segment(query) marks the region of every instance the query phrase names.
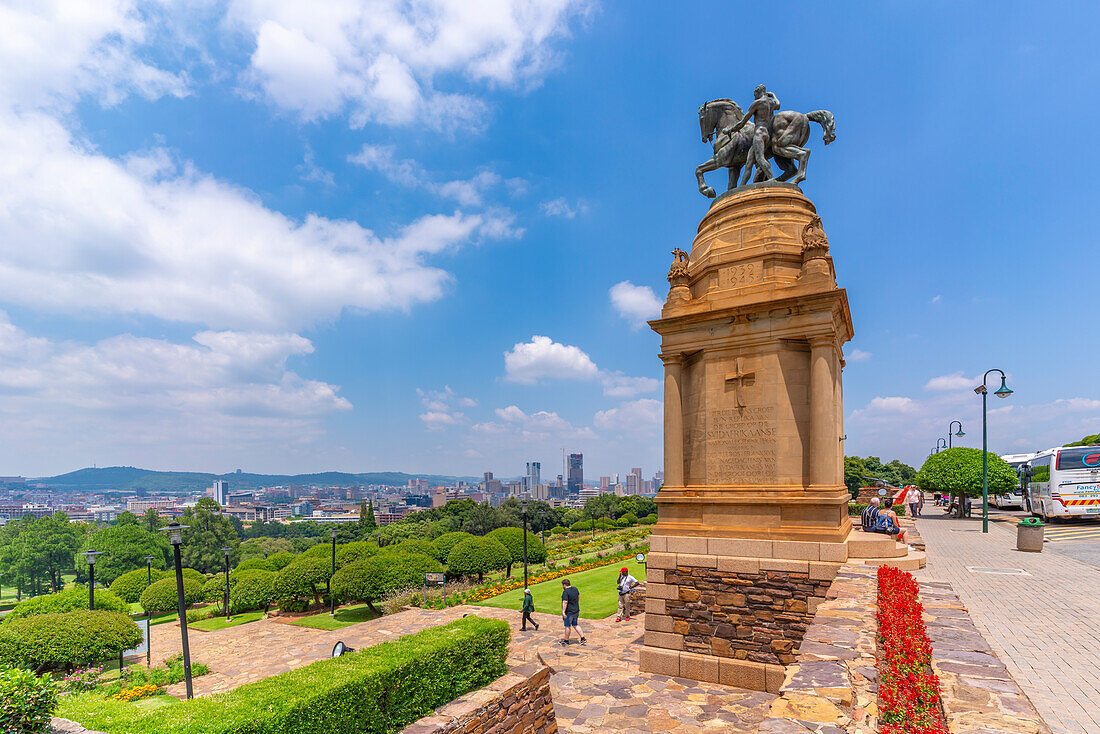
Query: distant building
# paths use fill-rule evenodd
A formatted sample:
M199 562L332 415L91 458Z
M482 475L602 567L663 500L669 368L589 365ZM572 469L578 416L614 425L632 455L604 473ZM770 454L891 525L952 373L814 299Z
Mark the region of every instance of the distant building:
M127 503L126 511L136 514L141 514L150 509L166 509L176 506L177 502L174 500L129 500Z
M311 503L307 501L301 501L290 504L290 509L293 516L298 517L310 517L313 513L313 507Z
M599 479L599 486L600 490L605 492L611 487L610 480L611 480L610 476L601 476Z
M569 454L568 460L567 489L569 495L579 495L580 491L584 488L583 471L583 454L579 453Z
M524 485L524 490L528 492L534 492L536 487L541 483L541 462L527 462L527 473Z
M221 506L229 505L229 483L224 480L215 480L209 491L210 496Z
M632 468L630 473L626 475L625 492L628 495L638 495L644 492L643 482L641 472L641 468Z

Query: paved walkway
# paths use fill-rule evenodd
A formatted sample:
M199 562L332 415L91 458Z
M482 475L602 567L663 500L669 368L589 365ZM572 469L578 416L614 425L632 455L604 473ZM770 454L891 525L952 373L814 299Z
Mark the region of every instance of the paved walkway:
M1058 553L1048 546L1041 554L1015 551L1015 528L992 522L987 536L981 533L981 518L959 520L934 514L918 518L916 523L929 551L928 567L914 574L918 580L950 582L976 625L1055 733L1094 734L1100 731L1100 575L1095 568Z
M509 621L514 631L508 663L541 662L552 667L551 687L559 726L562 732L625 732L636 734L647 732L757 732L775 695L639 672L638 653L642 645L644 614L622 624L607 620L581 622L589 641L586 646L572 645L566 649L556 643L562 633L560 615L535 614L542 630L523 632L518 629L519 613L496 608L465 606L442 611L416 609L357 624L334 632L277 623L271 618L211 633L189 632L192 661L208 664L212 672L193 681L196 696L217 693L328 657L338 639L357 649L456 619L467 613ZM178 625L154 626L152 658L156 661L180 652ZM183 697L183 683L169 688L171 694Z

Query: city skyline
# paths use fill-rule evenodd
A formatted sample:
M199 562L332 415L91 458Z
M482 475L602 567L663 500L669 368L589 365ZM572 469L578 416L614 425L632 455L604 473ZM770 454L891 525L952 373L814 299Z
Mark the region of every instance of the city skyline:
M798 54L774 55L775 39L746 36L736 70L700 64L699 40L713 28L711 14L577 2L547 4L485 28L462 8L427 12L416 27L397 11L392 20L415 41L395 43L366 11L349 20L318 9L307 21L282 4L217 4L156 12L119 0L76 15L33 4L11 11L9 33L36 40L0 68L0 329L0 475L46 476L92 465L282 473L397 470L476 476L493 466L511 475L533 460L557 469L562 450L583 452L588 477L661 467L662 398L658 338L644 323L660 312L673 247L685 249L709 202L698 194L692 170L712 153L699 137L696 109L707 100L731 96L744 107L761 81L791 110L830 109L836 116L837 142L814 150L806 193L818 207L852 310L856 336L845 351L845 453L920 464L955 418L966 427L958 445L981 446L981 405L971 390L986 368L1004 368L1015 394L989 411L989 446L999 454L1045 448L1100 431L1100 386L1091 378L1099 347L1082 337L1067 360L1021 346L1053 337L1068 313L1090 313L1095 288L1089 268L1060 267L1090 251L1088 212L1100 185L1081 175L1051 176L1040 156L972 156L967 136L944 123L956 105L979 110L989 150L1016 150L1034 131L1021 106L1055 94L1087 119L1100 108L1091 74L1093 7L973 6L844 8L802 7L789 29ZM739 8L737 23L767 25L767 8Z

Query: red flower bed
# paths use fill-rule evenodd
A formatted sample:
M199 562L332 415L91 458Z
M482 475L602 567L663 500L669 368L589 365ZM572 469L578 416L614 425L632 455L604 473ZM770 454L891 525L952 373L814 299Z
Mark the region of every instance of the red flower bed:
M880 734L949 734L941 711L939 679L930 673L931 645L922 616L923 608L917 598L918 586L912 574L884 565L878 569L878 609L877 616L882 653L879 663Z

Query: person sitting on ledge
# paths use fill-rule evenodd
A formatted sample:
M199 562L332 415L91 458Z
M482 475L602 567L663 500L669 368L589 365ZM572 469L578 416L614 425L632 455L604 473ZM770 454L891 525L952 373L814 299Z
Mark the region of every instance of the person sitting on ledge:
M861 516L862 529L866 532L876 532L896 535L899 542L905 542L905 533L901 530L897 520L896 514L888 510L884 512L880 510L880 499L876 497L871 499L870 503L864 510Z

